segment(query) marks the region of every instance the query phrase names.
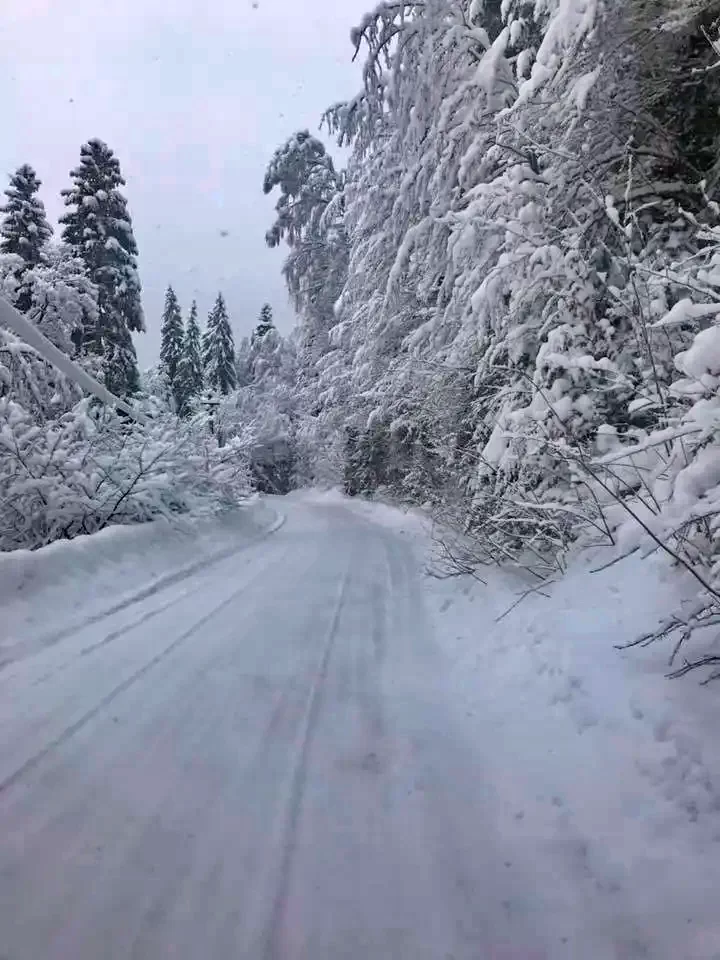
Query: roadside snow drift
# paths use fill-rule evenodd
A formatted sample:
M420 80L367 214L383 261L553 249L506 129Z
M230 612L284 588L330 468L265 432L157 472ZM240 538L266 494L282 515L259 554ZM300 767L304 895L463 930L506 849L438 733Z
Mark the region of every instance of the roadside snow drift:
M110 526L92 535L55 542L36 551L20 550L0 554L0 667L48 643L55 642L84 624L146 597L261 538L276 528L283 520L283 513L264 499L254 497L236 509L216 518L197 520L181 517L175 523L160 519L146 524Z
M611 556L577 556L565 578L519 600L535 583L517 575L486 567L479 571L487 586L466 575L446 580L427 577L425 597L450 674L456 708L465 715L465 733L473 738L484 773L499 799L497 829L507 847L507 874L534 876L534 907L542 916L539 926L557 930L557 944L540 958L711 960L720 959L720 917L717 906L720 872L720 682L700 687L701 672L679 680L666 679L672 643L620 651L615 648L639 638L672 612L694 602L697 587L661 557L632 556L594 574L590 569ZM354 509L405 533L421 552L429 547L417 518L360 503Z

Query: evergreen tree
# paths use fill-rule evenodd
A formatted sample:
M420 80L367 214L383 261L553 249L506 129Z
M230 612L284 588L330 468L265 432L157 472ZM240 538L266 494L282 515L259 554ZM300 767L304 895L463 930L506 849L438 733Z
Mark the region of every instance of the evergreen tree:
M119 189L125 184L119 162L109 147L97 138L82 146L80 165L70 173L74 186L62 192L68 211L59 221L64 225L63 238L84 262L91 278L99 289L99 310L97 326L86 337L85 350L104 356L106 382L110 390L124 394L134 392L138 386L138 371L135 351L130 333L145 330L141 299L141 289L136 265L137 249L126 199Z
M0 229L0 252L18 255L30 267L36 266L42 259L43 248L52 234L52 229L47 219L43 203L37 196L41 183L31 165L24 164L11 176L10 185L5 192L8 201L0 209L4 216Z
M179 411L182 401L179 380L179 366L183 352L184 340L183 326L180 308L177 298L172 286L168 286L166 293L164 310L162 316L160 357L161 371L175 401L175 409Z
M235 388L236 382L235 356L234 341L223 296L219 293L214 306L208 317L208 324L202 342L203 363L206 383L211 390L225 395Z
M273 314L271 306L266 303L262 307L257 325L253 335L253 340L264 338L270 331L275 329L273 321Z
M274 248L284 241L289 248L283 271L292 303L301 321L296 335L298 408L308 416L303 436L323 455L310 458L318 464L321 458L328 463L341 452L345 412L344 400L349 390L351 356L346 343L351 330L338 330L335 308L348 278L349 239L346 229L346 183L344 173L337 171L323 144L307 131L298 131L277 149L268 166L263 185L265 195L278 191L274 222L266 234L266 243ZM317 473L327 479L331 474L322 467ZM362 224L363 236L367 231L367 224Z
M184 334L183 347L177 370L178 411L181 416L187 416L192 410L193 402L201 395L203 387L203 366L202 362L200 329L197 320L197 303L193 301Z

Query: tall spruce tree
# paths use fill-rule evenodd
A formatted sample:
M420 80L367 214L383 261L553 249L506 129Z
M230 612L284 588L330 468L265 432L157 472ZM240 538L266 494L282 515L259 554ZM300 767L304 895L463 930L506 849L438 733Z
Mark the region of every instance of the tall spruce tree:
M273 314L270 304L265 303L262 307L257 325L253 335L253 340L264 338L270 331L274 329Z
M20 256L30 268L37 265L42 261L43 248L51 236L53 231L47 219L44 205L37 195L41 184L34 169L27 163L18 168L11 178L9 187L5 191L7 201L0 209L4 215L0 228L0 252Z
M227 395L236 385L235 352L234 341L223 296L219 292L214 306L209 315L207 328L203 337L202 346L203 360L206 382L211 391Z
M177 370L178 400L178 411L181 416L188 416L192 411L194 402L201 395L204 382L200 331L197 319L197 304L193 300L187 323L185 328L182 351Z
M178 376L180 363L183 351L184 337L182 318L179 304L173 288L169 285L166 292L164 309L162 317L161 334L160 363L162 372L171 394L175 402L175 409L179 412L182 402L182 398Z
M97 285L99 293L98 321L94 329L86 332L85 349L104 357L106 385L115 393L126 394L136 391L139 381L136 356L130 333L145 330L141 298L141 287L136 265L137 249L126 199L119 188L125 185L118 160L111 149L101 140L93 139L82 146L80 165L71 172L73 186L62 192L68 211L60 220L64 227L63 240L73 248L85 263L92 281Z

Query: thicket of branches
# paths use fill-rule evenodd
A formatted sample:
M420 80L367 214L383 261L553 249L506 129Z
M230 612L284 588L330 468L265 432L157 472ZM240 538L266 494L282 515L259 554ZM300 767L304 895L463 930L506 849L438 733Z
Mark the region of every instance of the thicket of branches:
M523 563L542 578L563 571L568 551L577 542L608 544L620 552L662 550L694 576L701 593L693 625L715 623L720 585L718 547L720 467L717 406L720 381L719 154L718 2L531 0L426 0L378 3L351 34L364 79L359 95L328 110L324 122L352 152L347 171L338 175L321 145L304 132L280 148L269 168L265 190L279 189L278 217L267 238L290 247L284 273L301 316L299 369L306 391L298 398L305 430L339 467L348 493L384 493L408 502L427 503L459 533L445 558L466 570L482 563Z

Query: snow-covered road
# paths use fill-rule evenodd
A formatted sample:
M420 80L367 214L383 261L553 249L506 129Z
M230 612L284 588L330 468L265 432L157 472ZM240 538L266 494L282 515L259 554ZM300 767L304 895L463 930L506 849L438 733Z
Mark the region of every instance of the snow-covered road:
M720 877L714 845L719 838L710 739L693 727L678 688L618 658L608 640L641 628L653 606L654 572L638 564L622 605L613 567L598 580L580 571L550 600L527 601L514 618L496 619L515 597L501 574L485 589L467 578L446 583L424 575L424 536L410 519L381 506L313 496L280 502L284 526L263 502L191 537L167 530L119 529L6 561L0 655L0 960L465 960L709 960L720 956L714 892ZM626 625L618 609L642 600Z
M510 908L504 853L495 844L491 793L443 684L443 664L424 615L421 570L409 546L395 534L337 505L294 504L283 527L267 539L84 628L0 673L0 954L7 960L261 958L456 958L540 956L531 921L524 925Z

